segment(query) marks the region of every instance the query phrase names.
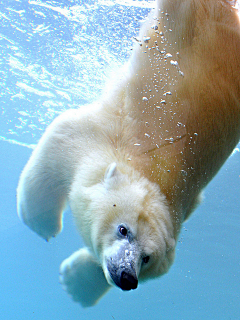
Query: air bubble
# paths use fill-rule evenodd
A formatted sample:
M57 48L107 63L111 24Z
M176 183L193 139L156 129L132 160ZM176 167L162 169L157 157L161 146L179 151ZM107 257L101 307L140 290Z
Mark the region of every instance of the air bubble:
M168 91L164 93L163 96L172 95L171 91Z
M172 56L172 54L168 53L164 56L165 59L173 57Z
M173 60L171 60L170 63L171 65L178 66L178 62Z
M143 41L146 43L148 43L151 38L152 37L143 37Z

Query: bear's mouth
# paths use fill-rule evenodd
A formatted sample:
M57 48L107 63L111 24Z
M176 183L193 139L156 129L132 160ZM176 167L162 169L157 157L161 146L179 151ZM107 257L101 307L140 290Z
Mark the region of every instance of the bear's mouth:
M113 280L114 284L123 290L126 291L132 290L137 288L138 284L138 279L135 271L133 267L128 263L127 267L123 267L123 266L117 268L113 263L113 262L112 258L111 260L107 262L107 268L112 280Z

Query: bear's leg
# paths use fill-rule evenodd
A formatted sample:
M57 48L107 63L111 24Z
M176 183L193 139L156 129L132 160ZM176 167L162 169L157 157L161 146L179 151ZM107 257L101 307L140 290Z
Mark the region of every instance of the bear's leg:
M62 285L64 290L67 291L74 301L78 302L84 307L89 307L95 305L98 301L111 287L106 280L101 266L95 259L92 255L87 248L83 248L78 251L72 254L70 257L63 261L60 267L60 281Z
M74 153L81 148L74 148L74 142L68 137L75 137L77 128L81 125L81 115L78 116L78 111L70 110L56 118L46 131L34 151L23 171L20 178L17 190L17 199L18 215L25 224L40 236L47 240L57 235L62 229L62 216L67 202L67 198L71 184L74 178L76 163L79 159L79 154Z

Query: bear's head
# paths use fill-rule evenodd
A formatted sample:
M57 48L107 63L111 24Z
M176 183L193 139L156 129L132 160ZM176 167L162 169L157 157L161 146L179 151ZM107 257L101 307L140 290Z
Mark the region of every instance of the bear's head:
M82 204L77 209L82 218L76 217L76 222L80 229L86 243L95 254L102 266L106 278L109 284L118 286L123 290L130 290L137 288L138 282L157 277L167 272L174 259L175 240L173 234L173 228L165 198L161 193L159 187L155 184L142 177L139 173L129 167L126 174L126 166L123 170L119 169L116 163L112 163L107 169L104 178L101 182L90 187L81 188L82 191L77 202ZM74 215L76 216L74 208L72 208ZM72 202L76 203L76 199Z

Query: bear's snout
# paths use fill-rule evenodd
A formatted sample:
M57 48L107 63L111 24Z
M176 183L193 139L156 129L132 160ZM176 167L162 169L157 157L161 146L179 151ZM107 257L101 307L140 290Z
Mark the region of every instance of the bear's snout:
M128 291L134 289L136 289L138 285L138 279L136 273L134 269L130 267L131 268L121 268L121 267L117 269L116 268L112 268L112 266L108 265L108 270L112 280L113 280L114 284L124 291Z
M135 243L130 243L126 240L119 242L114 245L106 261L107 272L114 284L118 287L125 291L136 289L138 285L139 261L139 249L137 248ZM114 254L112 254L112 251L114 251Z

